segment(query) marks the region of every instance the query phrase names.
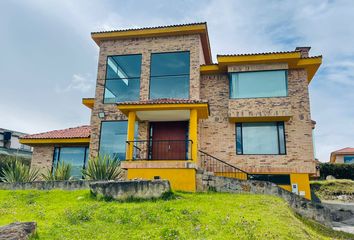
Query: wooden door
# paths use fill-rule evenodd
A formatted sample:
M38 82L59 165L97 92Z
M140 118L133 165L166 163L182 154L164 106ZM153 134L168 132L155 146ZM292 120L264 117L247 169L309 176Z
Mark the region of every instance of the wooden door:
M188 141L187 143L188 122L151 122L152 132L152 155L151 153L152 160L183 160L187 158L187 151Z

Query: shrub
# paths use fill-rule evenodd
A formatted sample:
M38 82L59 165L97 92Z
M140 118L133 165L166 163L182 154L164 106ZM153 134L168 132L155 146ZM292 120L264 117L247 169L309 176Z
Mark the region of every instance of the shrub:
M12 156L1 154L0 155L0 181L3 176L2 171L8 163L16 161L16 160L19 161L25 165L29 167L30 167L31 159L32 158L28 158L17 156Z
M331 175L338 179L349 179L354 180L354 164L338 164L324 163L320 163L320 179L327 179L325 178L329 175Z
M2 181L11 183L18 182L32 182L36 180L39 174L39 170L34 168L30 168L30 167L25 165L19 161L15 160L17 161L12 161L8 162L2 170L2 175L1 179Z
M42 174L43 179L47 181L54 181L61 180L59 181L68 180L71 178L71 171L72 167L71 164L68 164L63 161L64 162L59 163L57 167L56 166L55 171L52 172L49 168L45 174Z
M83 175L84 175L86 179L93 180L111 180L120 179L122 176L122 171L120 167L120 161L117 159L113 159L109 156L107 155L102 156L98 156L89 160L87 168L83 170Z

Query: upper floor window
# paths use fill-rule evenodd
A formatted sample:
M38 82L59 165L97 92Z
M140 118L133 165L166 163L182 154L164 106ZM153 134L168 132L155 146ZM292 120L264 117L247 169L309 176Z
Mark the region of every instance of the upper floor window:
M167 98L176 98L189 99L189 88L190 66L190 52L174 52L172 53L155 53L151 55L150 83L150 99Z
M136 55L132 55L112 56L107 57L106 70L105 92L104 95L104 103L110 103L139 100L140 86L141 65L142 57L141 53Z
M230 98L248 98L271 97L280 97L287 96L287 70L272 70L270 71L244 72L232 73L230 75Z
M284 122L252 122L248 123L236 123L236 153L239 154L286 154L285 139Z
M353 164L354 162L354 155L350 155L352 156L344 156L344 163L351 164Z

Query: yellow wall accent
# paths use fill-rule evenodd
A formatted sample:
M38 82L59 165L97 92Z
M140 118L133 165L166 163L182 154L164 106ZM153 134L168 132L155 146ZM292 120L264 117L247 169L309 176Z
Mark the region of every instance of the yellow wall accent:
M121 111L126 115L128 115L130 111L135 111L164 110L183 110L196 109L198 112L198 117L204 119L208 118L209 114L209 108L207 103L198 103L196 104L138 104L126 105L122 104L117 106L120 111Z
M196 109L192 109L190 112L189 131L189 137L192 141L191 156L192 160L195 162L197 162L198 149L198 138L197 133L198 127L198 113Z
M259 121L264 122L283 121L289 121L291 117L292 116L267 116L265 117L230 117L229 120L231 122L255 122Z
M128 117L127 136L127 141L134 141L134 134L135 128L136 114L134 111L130 111L132 112L129 112ZM133 149L134 151L133 144L131 143L127 145L126 150L126 159L128 160L132 160L133 156Z
M93 109L94 104L94 100L96 99L93 98L83 98L82 100L82 104L91 109Z
M59 143L64 144L69 143L67 144L78 143L90 143L90 138L68 138L64 139L63 138L59 139L21 139L18 141L22 144L30 145L47 144L54 144Z
M243 55L233 56L217 56L218 63L221 64L227 64L231 65L234 63L238 64L243 63L256 62L269 61L273 61L275 60L280 62L285 60L294 59L298 59L302 56L300 52L294 52L292 53L284 53L264 54Z
M165 179L169 180L172 188L174 190L193 192L197 191L196 190L196 169L128 169L127 178L130 179L140 178L143 179L153 180L155 176L160 176L161 179Z
M237 172L239 173L233 172L215 172L214 174L217 176L225 177L234 178L242 180L247 180L247 174L246 174L242 172Z
M283 189L288 191L291 192L292 190L291 185L277 185L282 188L283 188Z
M293 173L295 174L290 174L291 183L293 184L296 183L298 184L298 189L300 194L300 191L304 191L305 192L305 196L304 197L310 200L311 200L311 195L309 178L309 174L301 174Z

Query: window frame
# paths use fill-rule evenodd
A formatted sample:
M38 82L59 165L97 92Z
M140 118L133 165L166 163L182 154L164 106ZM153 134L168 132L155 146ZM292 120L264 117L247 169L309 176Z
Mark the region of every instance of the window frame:
M236 155L271 155L275 156L282 155L287 155L286 138L285 122L281 121L270 121L270 123L276 123L277 132L278 152L277 154L257 153L243 153L243 123L260 123L258 122L239 122L235 123L235 143ZM283 128L284 148L284 153L281 153L280 135L279 128L279 127L281 124ZM238 152L237 139L239 136L241 140L241 153ZM240 137L238 134L237 128L241 125L240 130ZM267 123L265 122L260 122L263 123Z
M108 58L111 57L129 56L140 55L141 57L140 71L139 82L139 95L138 100L140 100L141 94L140 88L141 88L142 69L143 58L143 54L141 53L133 53L131 54L112 55L108 55L106 56L105 65L105 70L104 81L103 90L102 103L105 104L115 104L118 102L105 102L106 85L107 79L107 74ZM132 78L129 79L136 79L136 77ZM107 80L111 80L113 79L109 79Z
M167 76L165 77L174 76L188 76L188 97L182 99L190 99L190 84L191 66L191 52L190 50L187 50L183 51L176 51L160 52L150 53L150 59L149 76L149 98L151 101L151 78L154 77L162 77ZM151 61L153 53L154 54L168 54L171 53L189 53L189 74L171 75L165 75L155 76L157 75L152 76L151 71L152 73L152 61Z
M229 99L232 100L245 99L249 99L268 98L284 98L289 97L288 80L288 69L272 69L268 70L263 70L245 71L228 72L229 86ZM286 95L284 96L278 96L260 97L238 97L240 98L232 97L231 94L231 88L232 74L256 72L270 72L272 71L284 71L285 73L285 79Z
M89 148L90 147L85 145L71 146L64 146L60 145L62 146L54 146L53 152L52 163L51 170L51 174L54 174L54 169L57 168L60 161L60 156L62 147L63 148L84 148L84 158L82 170L86 169L86 166L88 162ZM56 149L58 149L58 160L56 164L56 166L54 166L55 158L56 155L55 154ZM84 179L84 176L83 173L81 179Z

